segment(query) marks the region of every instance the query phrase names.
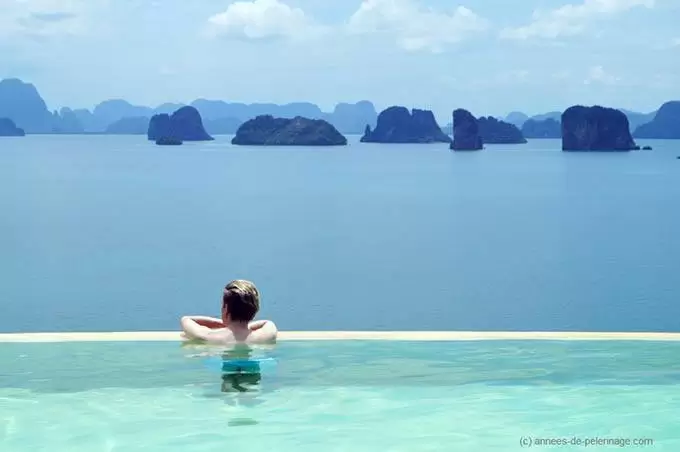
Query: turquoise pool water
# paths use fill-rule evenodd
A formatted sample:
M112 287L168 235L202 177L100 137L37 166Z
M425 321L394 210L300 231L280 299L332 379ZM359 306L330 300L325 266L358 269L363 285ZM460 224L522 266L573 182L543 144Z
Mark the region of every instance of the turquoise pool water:
M225 381L219 372L207 367L200 351L169 342L0 343L0 450L15 452L46 450L53 451L308 451L502 451L534 450L602 450L633 449L677 452L680 448L680 344L671 342L578 341L404 342L335 341L331 342L283 342L263 353L278 360L275 367L264 368L259 381ZM565 441L567 445L537 446L539 440ZM630 441L629 446L616 445L618 441ZM648 444L632 444L643 438Z

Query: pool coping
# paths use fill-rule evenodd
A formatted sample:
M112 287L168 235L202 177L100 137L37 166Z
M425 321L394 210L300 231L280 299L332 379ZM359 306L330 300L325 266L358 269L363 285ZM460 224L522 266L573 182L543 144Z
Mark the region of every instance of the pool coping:
M469 341L492 340L554 340L558 341L573 340L619 340L642 341L680 341L680 333L642 332L510 332L472 331L283 331L277 336L280 341L360 340L405 341ZM0 343L19 342L73 342L128 341L183 341L180 331L132 331L130 332L46 332L24 333L0 333Z

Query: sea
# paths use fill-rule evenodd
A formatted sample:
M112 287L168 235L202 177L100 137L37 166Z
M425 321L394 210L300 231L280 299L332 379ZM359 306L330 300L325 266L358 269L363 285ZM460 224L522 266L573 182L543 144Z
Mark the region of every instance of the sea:
M230 145L231 136L217 136L215 141L160 148L141 136L38 135L0 139L0 332L177 330L181 315L219 315L222 287L232 279L251 279L262 292L260 318L273 319L281 330L631 331L680 331L680 149L680 141L644 140L653 151L562 153L559 140L533 140L521 145L489 145L480 152L452 152L446 144L398 145L364 144L351 135L347 147L242 147Z

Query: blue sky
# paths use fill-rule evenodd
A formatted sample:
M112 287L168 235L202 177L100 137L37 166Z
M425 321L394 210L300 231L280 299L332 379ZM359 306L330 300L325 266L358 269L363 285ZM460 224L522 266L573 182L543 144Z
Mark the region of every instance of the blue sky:
M676 0L281 0L227 1L207 0L0 0L0 77L18 77L36 84L51 109L63 106L91 108L101 100L122 97L136 104L153 105L168 101L185 102L199 97L244 102L272 102L309 101L331 110L335 103L369 99L380 109L395 104L432 109L439 118L447 119L454 108L465 107L477 114L502 115L514 110L536 113L562 109L574 103L606 105L648 112L670 99L680 99L680 2Z

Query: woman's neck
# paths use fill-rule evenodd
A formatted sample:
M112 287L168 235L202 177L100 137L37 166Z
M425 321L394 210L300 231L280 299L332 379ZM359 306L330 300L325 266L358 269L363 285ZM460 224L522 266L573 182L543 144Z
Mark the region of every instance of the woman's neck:
M223 322L227 328L234 330L245 330L249 329L249 322L227 320Z

